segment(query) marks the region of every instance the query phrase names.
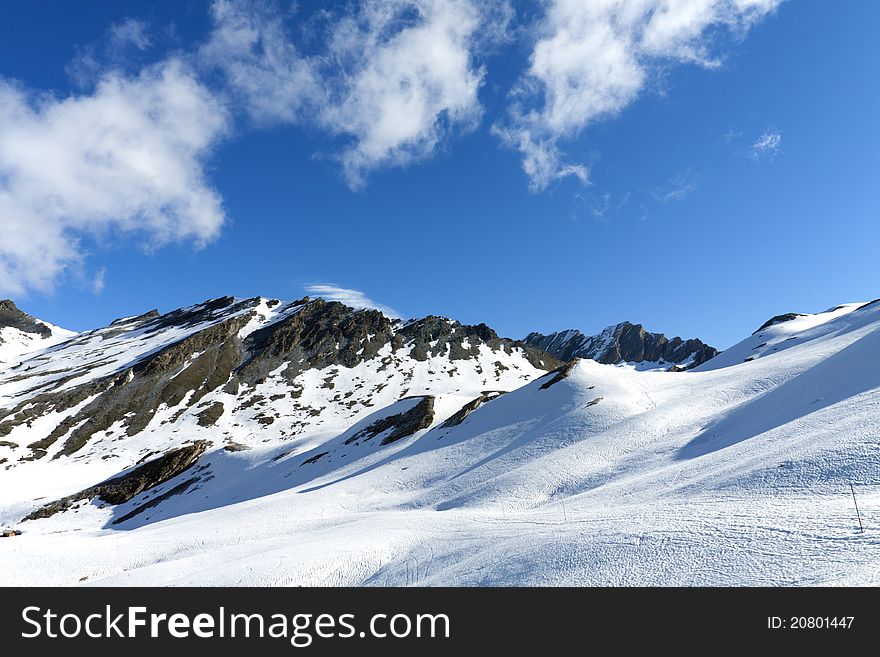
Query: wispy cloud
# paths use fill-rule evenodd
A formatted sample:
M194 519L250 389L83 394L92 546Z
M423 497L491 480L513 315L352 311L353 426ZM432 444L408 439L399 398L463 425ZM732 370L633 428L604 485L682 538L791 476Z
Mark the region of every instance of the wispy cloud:
M80 274L84 255L80 242L85 236L134 235L146 249L184 240L203 246L217 236L226 218L219 194L207 183L204 168L205 158L227 129L227 113L222 103L178 60L169 60L131 76L113 72L106 73L91 92L61 98L35 94L0 77L0 293L19 295L30 289L49 291L65 273Z
M725 144L729 144L738 139L742 136L742 132L733 128L729 128L722 136L722 140L723 140Z
M545 15L537 27L528 69L511 96L512 104L508 118L494 125L494 132L508 145L520 151L531 188L539 192L558 179L574 177L585 183L588 179L588 169L581 163L567 161L560 148L560 141L577 136L583 129L596 121L619 113L639 96L657 67L677 63L691 63L710 68L719 66L722 58L712 50L717 37L723 33L740 35L779 6L783 0L577 0L548 0Z
M121 22L113 24L110 29L109 35L111 46L117 48L122 48L130 46L143 51L152 45L152 39L150 35L148 23L133 18L129 18Z
M304 287L307 294L318 296L327 300L337 301L357 309L365 308L378 310L390 318L399 318L403 316L391 307L375 302L362 291L343 287L333 284L311 284Z
M93 87L108 70L135 72L143 66L142 57L154 44L150 26L147 22L133 18L129 18L117 23L111 24L110 28L94 43L75 46L75 57L66 65L65 70L72 81L80 87L84 89Z
M100 294L104 290L105 286L106 268L101 267L94 275L91 282L91 289L94 294Z
M758 159L766 158L773 159L780 151L782 140L782 135L780 131L776 130L767 130L751 145L751 154L753 158Z
M655 188L651 192L651 196L657 201L661 203L665 203L682 200L696 191L699 185L699 177L694 171L688 170L673 177L666 185Z
M236 105L259 125L294 122L306 119L309 108L319 104L324 93L319 76L317 59L307 57L300 53L289 37L283 15L278 5L270 2L257 3L240 0L214 0L210 8L213 26L209 39L198 49L197 58L202 67L220 70L225 78L226 90L233 96Z

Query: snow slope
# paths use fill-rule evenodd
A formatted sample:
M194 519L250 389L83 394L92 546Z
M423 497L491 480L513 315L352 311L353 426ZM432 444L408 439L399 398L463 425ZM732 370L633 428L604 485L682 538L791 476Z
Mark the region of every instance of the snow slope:
M516 353L507 355L506 370L495 366L499 353L488 350L470 362L402 357L391 371L377 369L380 359L336 370L333 389L320 388L330 371L308 370L297 380L310 407L332 406L333 394L373 390L383 377L411 374L386 397L374 393L371 406L351 417L339 409L290 440L246 422L246 413L223 415L215 427L200 427L191 414L166 425L160 413L145 431L121 441L97 440L84 454L26 462L0 473L0 523L23 529L23 536L0 542L0 568L9 584L437 585L879 585L880 574L880 303L856 304L771 325L688 373L640 371L581 360L558 372L529 371ZM88 500L50 518L20 522L23 515L47 501L115 473L113 454L135 454L182 442L175 432L191 437L213 435L215 444L192 470L116 507ZM392 442L397 419L418 408L427 394L435 412L425 427ZM481 400L488 371L506 394L490 395L462 420L454 415L465 403ZM266 401L287 388L276 373L258 385ZM159 499L187 477L197 482L126 520L150 498ZM228 452L219 437L226 433L249 449ZM859 533L849 484L858 496L865 532Z
M41 322L51 331L51 337L44 337L38 334L26 332L12 326L0 327L0 369L16 365L24 359L73 337L76 333L45 322Z

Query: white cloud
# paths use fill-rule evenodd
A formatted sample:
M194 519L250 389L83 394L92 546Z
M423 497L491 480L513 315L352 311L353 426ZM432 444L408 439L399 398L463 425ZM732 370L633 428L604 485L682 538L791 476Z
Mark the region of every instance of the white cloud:
M257 123L297 122L304 119L307 108L320 104L324 92L319 77L317 60L303 57L289 39L282 15L275 4L244 2L240 0L215 0L211 7L213 29L210 38L199 50L198 57L203 65L220 69L226 78L226 82L236 99Z
M763 158L768 158L772 159L778 153L781 146L782 138L781 132L774 130L767 130L752 144L751 151L752 157L756 159Z
M144 50L148 48L152 45L152 41L149 31L149 27L146 22L132 18L128 18L120 23L113 24L110 29L109 35L111 47L120 48L131 46L139 50Z
M713 40L722 28L729 34L741 35L780 4L782 0L584 0L549 0L545 15L539 24L527 71L514 95L509 119L493 128L506 144L520 150L532 190L542 190L555 180L570 176L587 181L587 169L582 165L565 162L557 145L561 140L575 136L595 121L618 113L635 100L642 91L656 66L672 63L693 63L708 67L718 66L721 60L712 53Z
M523 158L522 167L528 178L530 189L534 192L541 191L555 181L570 177L576 178L584 185L589 184L589 169L583 164L563 162L563 158L558 147L556 138L548 137L537 139L534 131L524 127L529 119L519 118L512 127L503 127L497 124L492 126L492 132L505 143L519 150Z
M351 137L351 142L341 157L348 182L355 187L362 185L365 172L381 166L400 166L432 154L447 129L453 126L472 127L481 114L478 92L484 73L473 66L469 45L480 22L479 12L469 0L426 0L419 2L386 1L365 3L358 17L344 18L335 26L330 45L330 56L348 73L339 80L338 94L322 109L320 120L329 130ZM416 13L411 20L404 20L409 12Z
M177 61L170 60L130 77L111 72L104 75L91 93L61 98L33 93L0 78L0 293L18 295L30 289L48 291L66 273L81 271L84 259L82 238L122 234L136 237L147 250L175 241L191 241L201 247L217 236L225 220L220 196L207 183L203 167L206 156L227 128L227 114L222 104Z
M363 308L378 310L388 317L393 319L402 317L399 313L392 308L378 303L369 298L362 291L342 287L332 284L314 284L308 285L304 288L308 294L318 296L330 301L337 301L354 308L362 309Z
M507 0L477 3L472 0L374 0L362 2L347 16L323 12L311 25L322 43L307 55L297 48L281 14L271 1L256 5L235 0L216 0L213 6L214 29L210 39L200 52L201 62L222 70L231 88L255 120L266 123L283 122L314 125L340 138L343 145L339 158L350 186L362 187L369 172L378 168L405 165L432 155L450 130L473 128L483 112L477 95L485 72L475 62L477 52L505 38L512 13Z

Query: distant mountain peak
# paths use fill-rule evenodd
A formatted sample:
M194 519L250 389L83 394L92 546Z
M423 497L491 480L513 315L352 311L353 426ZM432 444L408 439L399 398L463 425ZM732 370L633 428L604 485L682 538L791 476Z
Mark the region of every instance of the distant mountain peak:
M579 358L591 359L604 364L633 363L656 363L658 369L689 369L697 366L717 355L719 351L698 339L667 338L664 334L647 332L642 325L626 321L607 327L596 335L588 336L573 328L545 335L535 332L529 334L523 342L539 348L564 361Z

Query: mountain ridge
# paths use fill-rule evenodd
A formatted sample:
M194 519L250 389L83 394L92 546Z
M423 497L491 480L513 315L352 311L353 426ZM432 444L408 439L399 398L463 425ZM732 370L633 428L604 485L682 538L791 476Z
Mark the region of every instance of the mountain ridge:
M570 360L574 358L588 358L604 364L618 364L622 363L649 364L643 369L689 369L696 367L718 355L720 351L696 338L685 340L677 336L670 339L663 334L646 331L642 325L625 321L606 328L596 335L588 336L575 329L545 334L534 332L527 335L524 341L542 349L562 360Z
M97 436L122 429L129 438L147 429L164 409L177 409L166 421L174 423L189 413L198 416L200 427L211 428L224 413L272 406L258 390L272 379L293 399L299 399L306 384L303 378L316 371L325 371L319 389L333 391L338 368L354 369L368 362L372 378L393 379L402 361L436 379L441 365L453 383L460 363L467 363L472 374L482 377L476 395L483 388L496 388L502 379L514 385L508 373L520 370L525 380L562 363L535 347L499 336L485 324L467 325L434 315L405 322L387 317L377 310L351 308L339 302L307 297L286 303L274 299L221 297L161 314L154 311L114 321L106 327L77 334L56 347L52 356L33 365L9 367L0 378L0 435L16 434L40 419L48 426L50 417L60 417L50 429L23 444L32 452L19 455L20 460L40 460L53 450L52 459L75 455ZM298 424L312 425L328 406L297 407ZM411 393L412 374L405 371L397 385L401 397ZM354 418L353 403L337 395L328 400ZM277 413L259 414L253 418L267 427L280 418ZM367 409L371 404L369 395L360 401ZM375 383L374 389L381 391L387 384ZM16 392L3 398L3 388ZM349 389L348 398L358 397ZM478 364L486 356L491 362Z

